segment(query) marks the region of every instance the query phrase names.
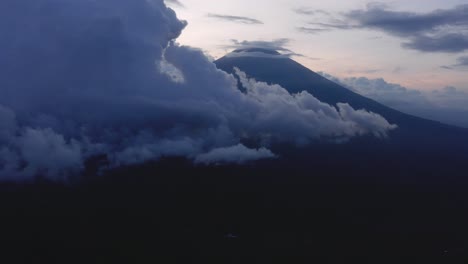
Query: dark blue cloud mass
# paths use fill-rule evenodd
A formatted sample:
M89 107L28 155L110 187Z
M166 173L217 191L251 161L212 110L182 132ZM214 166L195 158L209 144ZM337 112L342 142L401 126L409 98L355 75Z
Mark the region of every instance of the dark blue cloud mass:
M342 104L337 108L323 103L308 93L293 95L281 87L257 82L238 72L239 78L247 88L246 92L239 91L236 78L221 71L199 50L175 44L174 40L180 35L187 23L178 19L174 11L166 7L162 0L79 0L2 0L0 4L0 142L0 179L23 180L44 176L54 179L65 179L71 175L80 173L87 159L96 155L106 155L109 166L104 168L140 163L166 156L182 156L200 163L237 162L276 157L267 148L272 142L289 142L293 144L304 144L317 139L345 139L364 134L383 136L396 127L380 116ZM245 137L259 143L251 150L240 144Z

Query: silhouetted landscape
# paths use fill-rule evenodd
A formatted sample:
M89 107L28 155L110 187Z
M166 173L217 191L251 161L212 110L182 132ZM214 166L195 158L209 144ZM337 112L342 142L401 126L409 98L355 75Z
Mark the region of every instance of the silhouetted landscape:
M112 0L74 2L45 0L20 2L9 0L0 4L0 37L11 42L0 46L0 98L0 263L380 263L466 263L468 259L468 129L418 117L396 110L311 70L294 59L295 54L274 42L234 42L238 47L212 63L200 50L174 43L186 24L162 1ZM260 26L262 21L248 17L208 14L207 18ZM169 5L186 8L182 1L166 1Z

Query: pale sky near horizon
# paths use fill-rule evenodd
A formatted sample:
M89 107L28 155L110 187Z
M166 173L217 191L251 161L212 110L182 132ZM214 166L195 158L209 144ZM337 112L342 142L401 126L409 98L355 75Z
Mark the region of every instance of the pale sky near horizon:
M286 47L296 53L304 55L302 58L297 56L293 58L314 71L322 71L338 77L352 77L383 78L389 82L398 83L410 88L422 90L440 89L447 86L453 86L461 90L468 90L467 68L465 64L449 69L442 66L455 66L461 57L468 55L468 48L456 52L438 51L424 51L406 48L402 46L411 37L408 33L405 37L381 28L370 26L349 29L331 28L312 34L301 32L299 27L316 28L317 24L343 24L343 15L353 10L366 10L370 1L360 0L339 1L335 0L319 0L315 1L299 0L178 0L184 6L168 3L177 13L179 18L188 21L188 26L176 42L200 48L216 59L233 49L226 47L232 44L233 39L240 41L269 41L285 38L290 40ZM415 0L409 1L396 0L383 2L386 6L381 8L394 13L397 18L410 12L416 14L433 14L435 10L440 9L456 12L459 5L468 4L468 0ZM461 20L446 22L452 23L465 33L467 22L462 16ZM306 15L297 13L297 9L305 11L321 11ZM253 21L238 20L226 16L242 17ZM441 33L429 31L421 33L433 36ZM441 27L446 25L443 21Z

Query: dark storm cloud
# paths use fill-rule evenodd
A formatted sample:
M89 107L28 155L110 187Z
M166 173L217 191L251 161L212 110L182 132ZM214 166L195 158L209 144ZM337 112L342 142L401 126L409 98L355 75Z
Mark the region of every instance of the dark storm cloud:
M403 43L402 46L409 49L413 49L425 52L442 52L453 53L462 52L468 49L468 35L463 34L459 33L454 33L450 34L445 34L438 36L420 36L412 38L409 42Z
M0 42L0 162L0 180L27 180L39 176L60 180L81 172L87 159L96 155L106 156L108 163L104 169L156 160L165 156L182 156L199 163L238 162L277 157L266 148L272 143L306 144L316 140L344 140L369 133L381 137L396 127L380 116L364 110L355 110L342 103L338 108L321 102L308 93L290 94L281 86L257 82L238 70L238 78L247 91L240 92L237 78L218 69L200 50L176 44L174 40L180 35L187 23L178 19L174 11L166 7L162 0L83 0L79 1L59 0L2 0L0 4L0 39L5 40ZM240 143L247 138L255 145L251 150ZM277 41L276 46L281 46L285 41Z
M400 12L388 10L383 7L370 7L366 10L357 10L349 12L346 16L351 20L357 22L360 27L380 30L390 34L409 39L403 45L403 47L417 50L425 52L461 52L468 49L468 33L466 29L468 25L468 5L461 5L451 9L437 10L427 13Z
M342 14L336 18L331 19L327 22L314 22L308 23L316 28L326 30L338 29L340 30L363 29L371 29L381 31L391 35L405 39L405 42L401 45L405 48L417 50L424 52L444 52L453 53L468 50L468 5L460 5L450 9L440 9L425 13L397 11L390 10L386 5L377 3L367 5L367 9L355 10Z
M208 17L218 19L220 20L232 22L246 24L254 25L263 24L263 22L259 20L253 18L241 16L225 15L218 14L214 14L210 13L211 14L207 14Z

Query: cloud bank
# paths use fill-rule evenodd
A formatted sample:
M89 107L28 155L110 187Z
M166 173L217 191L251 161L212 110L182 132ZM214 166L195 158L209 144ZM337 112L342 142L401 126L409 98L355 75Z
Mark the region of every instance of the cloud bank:
M325 73L320 73L325 77L335 82L339 83L355 92L375 100L385 105L406 113L450 124L464 127L468 127L468 93L462 90L457 89L454 87L445 87L441 89L432 91L427 91L407 88L400 85L386 82L383 78L373 79L369 79L365 77L360 77L338 78Z
M135 164L158 159L164 156L183 156L200 163L238 162L274 157L267 147L277 141L303 145L319 139L345 140L355 136L370 134L382 137L395 127L380 116L363 110L354 110L346 104L339 104L338 108L325 104L306 92L292 95L280 86L256 82L238 70L238 77L247 90L241 93L236 78L221 71L199 50L175 44L174 40L180 35L187 22L179 20L173 10L167 8L161 0L84 0L80 1L58 0L5 0L0 3L0 39L5 40L0 43L0 155L0 180L26 180L41 176L57 179L65 179L70 175L79 174L87 159L96 155L106 155L110 167ZM241 144L245 138L258 146L251 150Z

